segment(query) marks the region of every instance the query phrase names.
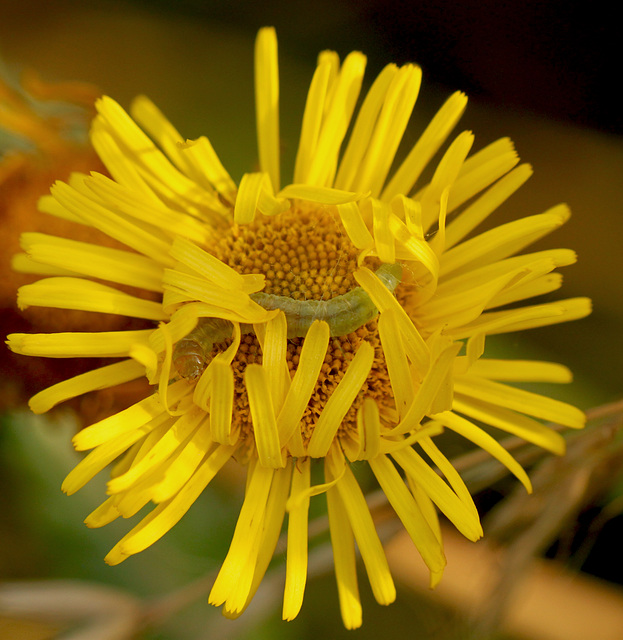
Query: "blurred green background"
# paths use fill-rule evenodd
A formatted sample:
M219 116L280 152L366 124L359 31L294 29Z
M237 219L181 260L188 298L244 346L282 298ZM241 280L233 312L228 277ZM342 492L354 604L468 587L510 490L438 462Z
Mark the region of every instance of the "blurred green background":
M558 397L586 408L621 398L623 387L621 360L623 305L619 280L623 267L623 147L620 103L614 97L620 54L615 53L614 21L571 8L565 2L384 2L380 0L252 3L244 2L155 1L93 2L6 0L0 4L0 53L9 69L34 68L47 80L82 80L94 83L125 106L138 92L150 95L186 138L207 135L235 180L256 164L253 94L253 40L259 26L275 25L279 40L281 132L285 177L294 159L305 98L318 51L330 47L343 55L355 48L369 55L367 82L388 62L416 61L424 67L423 87L407 138L412 141L452 90L463 89L472 99L460 127L476 132L476 149L504 135L513 138L521 158L534 166L535 176L491 219L491 224L538 213L563 200L574 212L566 226L534 247L572 247L579 253L579 263L564 270L565 284L555 297L592 296L595 312L586 320L491 340L490 346L510 357L537 358L562 362L575 370L574 384L554 390ZM125 521L96 531L86 530L81 521L100 502L104 483L93 483L70 499L59 492L61 480L78 458L70 449L71 416L50 423L23 413L3 418L0 457L0 512L6 515L0 527L0 578L81 578L116 585L137 593L154 596L183 584L218 566L227 548L240 499L240 488L217 482L165 540L116 568L105 566L102 556L127 529ZM293 624L278 623L279 607L265 625L239 637L310 638L324 632L329 637L375 638L392 626L394 637L409 637L416 624L424 637L439 637L441 619L404 590L391 608L376 607L364 586L364 629L348 634L341 629L332 577L313 583L301 615ZM198 639L220 615L202 600L151 638Z

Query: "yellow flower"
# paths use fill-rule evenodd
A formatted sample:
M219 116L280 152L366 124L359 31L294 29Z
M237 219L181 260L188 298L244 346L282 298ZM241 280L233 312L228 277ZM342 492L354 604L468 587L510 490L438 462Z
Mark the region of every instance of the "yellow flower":
M575 253L564 249L514 255L567 220L566 205L473 236L472 231L531 176L505 138L470 156L473 134L461 132L447 147L428 183L419 179L457 123L467 103L463 93L452 94L395 171L390 170L420 89L419 67L387 65L367 92L347 139L363 78L366 57L352 52L341 64L334 52L322 52L310 86L292 184L280 187L277 44L273 29L261 29L256 42L256 101L260 170L233 182L206 137L186 142L146 97L136 98L129 115L109 97L99 100L91 141L110 174L75 175L39 202L42 211L101 230L130 248L126 251L35 233L25 233L21 241L32 272L48 276L19 290L19 306L47 306L117 314L159 322L154 329L97 333L14 334L8 345L21 354L52 357L105 356L122 360L43 390L29 404L37 414L77 395L146 376L158 389L139 403L76 434L76 450L92 450L67 477L62 489L72 494L113 461L107 500L85 520L93 528L135 514L150 501L157 506L109 552L106 561L114 565L152 545L174 525L231 457L248 468L245 498L229 550L209 598L233 618L250 603L270 561L287 512L287 562L283 617L292 620L301 608L307 573L308 509L312 496L326 493L339 598L344 624L351 629L362 624L354 551L357 543L377 602L386 605L395 599L394 584L363 493L352 470L366 460L430 570L432 586L440 580L445 563L436 507L472 541L482 536L478 514L465 484L433 440L446 427L497 457L530 490L528 475L481 425L503 430L561 455L565 440L540 421L552 421L575 429L584 426L583 413L570 405L507 385L515 381L569 382L571 372L556 363L484 359L485 336L572 320L589 314L591 304L584 298L524 306L512 304L559 288L556 267L574 263ZM325 481L313 485L309 472L314 464L321 465ZM100 281L157 294L157 300Z

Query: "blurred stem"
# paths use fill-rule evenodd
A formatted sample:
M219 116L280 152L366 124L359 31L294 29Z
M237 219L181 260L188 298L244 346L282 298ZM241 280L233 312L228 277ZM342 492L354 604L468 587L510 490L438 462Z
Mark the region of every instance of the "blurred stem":
M569 439L567 455L563 458L547 458L533 473L533 496L517 491L502 502L489 514L485 523L489 545L504 540L505 554L497 572L497 578L480 611L474 616L473 637L482 640L494 637L509 608L511 600L533 559L545 551L568 525L576 520L587 504L593 503L606 493L623 467L623 443L615 442L623 424L623 402L617 402L586 412L590 422L605 421L594 428L575 434ZM611 504L611 511L622 508L619 500Z

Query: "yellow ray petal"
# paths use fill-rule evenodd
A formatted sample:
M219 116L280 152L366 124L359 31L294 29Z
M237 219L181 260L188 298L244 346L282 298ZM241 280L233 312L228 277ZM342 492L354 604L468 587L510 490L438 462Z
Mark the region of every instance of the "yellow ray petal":
M133 360L126 360L96 369L56 384L38 393L30 399L29 406L34 413L44 413L60 402L85 394L91 391L104 389L145 376L145 367Z
M158 540L174 526L189 509L207 485L229 459L235 450L235 446L221 445L204 461L194 475L174 497L156 507L133 529L117 543L105 558L107 563L113 565L120 563L128 557L143 550Z
M317 421L308 446L308 454L313 457L322 457L326 455L341 423L368 376L374 360L374 349L368 342L361 342L356 354L342 378L324 406Z
M327 502L332 550L333 551L334 565L341 614L344 626L348 629L354 629L360 627L362 623L362 608L358 590L354 535L342 500L337 487L331 487L327 492Z
M389 63L375 79L363 102L358 114L352 133L349 137L348 143L339 167L335 183L339 189L349 189L358 180L361 164L367 152L378 116L383 106L389 88L398 71L398 66Z
M404 481L392 463L383 454L368 461L381 487L428 567L433 574L441 574L446 563L442 545L428 524L415 500L407 488Z
M308 521L309 497L298 500L299 494L306 494L310 485L310 459L306 458L294 464L292 479L291 497L294 501L294 505L289 512L287 546L286 580L285 584L282 616L283 620L292 620L297 616L302 605L307 576L308 554Z
M336 486L341 498L349 520L363 560L374 596L379 604L389 604L395 600L396 592L383 549L375 529L373 521L366 503L365 498L351 470L347 466L343 476Z
M279 437L273 404L269 389L265 370L259 364L250 364L246 367L244 376L251 414L256 446L260 465L275 468L285 466L281 455Z
M466 419L451 412L443 412L434 416L434 419L439 421L452 430L461 435L492 455L511 471L522 483L530 494L532 491L532 486L528 476L521 466L497 441L484 431Z
M108 313L152 320L163 320L167 318L160 303L135 297L111 287L79 278L63 277L53 277L39 280L31 284L19 288L17 301L19 309L25 309L31 306L39 306L66 309L72 309L104 313Z
M490 380L467 375L459 377L455 380L455 392L472 398L547 420L573 428L583 428L586 419L584 413L571 405L548 397Z
M473 513L423 459L411 448L406 447L396 451L391 454L396 461L413 480L417 484L422 487L439 508L465 537L473 541L478 540L482 535L482 528L478 518Z
M131 331L99 332L95 333L83 332L44 334L10 334L7 338L7 344L12 351L25 355L58 358L93 357L121 357L128 356L131 348L135 343L145 343L152 331L147 330Z
M424 169L446 139L459 120L467 104L467 98L462 92L455 92L444 104L432 120L388 184L381 195L381 199L390 200L398 194L409 195Z

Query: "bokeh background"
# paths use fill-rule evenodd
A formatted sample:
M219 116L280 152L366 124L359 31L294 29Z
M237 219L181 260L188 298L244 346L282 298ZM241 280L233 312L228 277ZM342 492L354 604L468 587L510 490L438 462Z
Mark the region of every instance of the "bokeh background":
M621 61L620 40L613 14L590 3L547 2L451 1L316 0L262 3L183 0L68 1L2 0L0 4L0 55L10 72L32 67L48 80L82 80L94 83L125 106L138 92L148 94L187 138L207 134L235 180L256 164L253 97L253 40L259 26L275 25L279 40L284 176L294 159L304 101L318 51L329 47L344 55L355 48L368 54L368 82L389 62L417 61L424 69L423 87L407 137L412 141L448 95L457 88L466 92L471 100L460 126L475 131L477 149L504 135L513 138L522 160L532 163L536 174L494 217L492 224L543 211L562 200L570 205L574 216L561 230L539 242L538 247L573 247L579 254L579 264L564 269L565 283L558 297L591 296L595 312L586 320L491 341L492 346L510 357L534 357L566 363L576 372L574 384L548 391L585 409L621 398L623 390L623 299L620 281L623 265L623 117L618 94ZM0 497L0 579L64 578L97 581L153 598L217 568L229 541L240 496L236 481L216 483L166 539L117 568L106 567L101 558L127 528L127 522L96 531L86 531L81 521L100 500L104 484L89 486L70 499L59 493L60 482L77 458L68 444L74 424L70 414L62 414L51 422L13 411L4 417L0 441L0 480L5 488ZM220 615L203 600L146 637L180 639L211 637L288 638L343 637L374 638L391 627L394 637L445 637L453 625L406 585L400 589L398 603L386 609L373 604L365 588L364 629L347 635L341 628L332 576L315 579L299 619L290 624L279 623L280 604L252 629L222 626ZM596 534L584 569L611 584L623 582L622 558L615 545L623 530L621 517L614 517ZM53 638L47 626L6 627L7 638ZM615 472L606 500L617 498L623 484Z

